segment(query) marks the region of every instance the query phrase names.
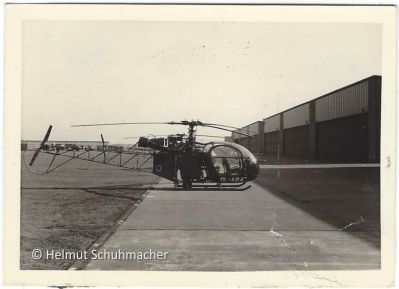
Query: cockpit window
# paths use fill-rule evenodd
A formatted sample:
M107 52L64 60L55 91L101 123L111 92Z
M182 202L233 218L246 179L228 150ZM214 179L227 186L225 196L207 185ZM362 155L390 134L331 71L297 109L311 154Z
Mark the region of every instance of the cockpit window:
M213 143L213 142L205 145L203 149L204 152L209 152L210 150L213 151L220 148L229 148L230 150L234 150L239 151L241 155L239 156L245 159L249 159L252 163L257 163L257 160L255 156L247 149L239 144L222 142L217 142ZM217 154L219 151L218 149Z
M220 157L231 158L229 157L236 158L241 157L241 155L239 151L238 150L231 147L225 146L218 146L211 150L211 157Z
M242 155L241 151L234 147L226 145L218 145L213 147L210 152L212 160L213 165L217 173L222 177L229 179L240 176L242 169Z

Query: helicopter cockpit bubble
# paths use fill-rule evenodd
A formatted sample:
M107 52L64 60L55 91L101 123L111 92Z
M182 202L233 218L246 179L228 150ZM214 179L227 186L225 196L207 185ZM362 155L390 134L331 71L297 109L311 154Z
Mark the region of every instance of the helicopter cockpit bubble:
M255 156L247 149L239 144L223 142L218 143L210 143L206 145L203 150L209 153L212 159L212 162L216 170L221 177L233 177L240 176L244 174L246 176L246 180L249 181L254 179L258 176L259 170L259 163Z

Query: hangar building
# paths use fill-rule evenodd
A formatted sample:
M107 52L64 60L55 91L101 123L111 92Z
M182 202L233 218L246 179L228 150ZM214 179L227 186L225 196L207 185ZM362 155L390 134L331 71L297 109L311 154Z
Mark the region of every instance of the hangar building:
M233 132L232 137L235 142L243 145L255 153L261 153L278 158L282 157L305 160L314 160L338 162L379 162L380 156L381 96L381 76L371 76L305 103L281 112L243 127L241 131L252 137L247 137Z

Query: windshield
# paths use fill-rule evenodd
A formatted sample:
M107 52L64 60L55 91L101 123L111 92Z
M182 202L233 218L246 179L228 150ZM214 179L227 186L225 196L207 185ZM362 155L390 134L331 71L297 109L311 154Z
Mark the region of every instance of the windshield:
M211 152L211 156L214 157L225 157L230 158L230 157L234 158L238 158L241 157L241 154L239 150L235 148L226 146L217 146L212 149Z
M233 152L239 153L237 152L239 151L244 159L250 159L251 162L256 163L257 163L257 160L255 156L247 149L239 144L226 142L222 142L216 143L210 143L206 145L203 149L205 152L209 152L211 150L212 157L214 157L213 153L218 154L222 157L223 157L223 155L229 156L231 153L233 157Z

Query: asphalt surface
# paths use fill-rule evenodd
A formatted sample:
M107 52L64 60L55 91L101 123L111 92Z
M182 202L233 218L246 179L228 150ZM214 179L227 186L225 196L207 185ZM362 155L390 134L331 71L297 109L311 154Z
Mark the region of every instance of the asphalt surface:
M100 246L99 250L126 252L146 252L150 250L168 253L164 260L93 260L84 268L88 270L165 270L218 271L293 270L311 270L378 269L380 265L379 175L379 168L333 168L262 169L259 177L248 190L242 191L229 190L217 191L198 190L188 191L175 190L170 183L163 181L150 191L134 212L123 222L112 236Z

